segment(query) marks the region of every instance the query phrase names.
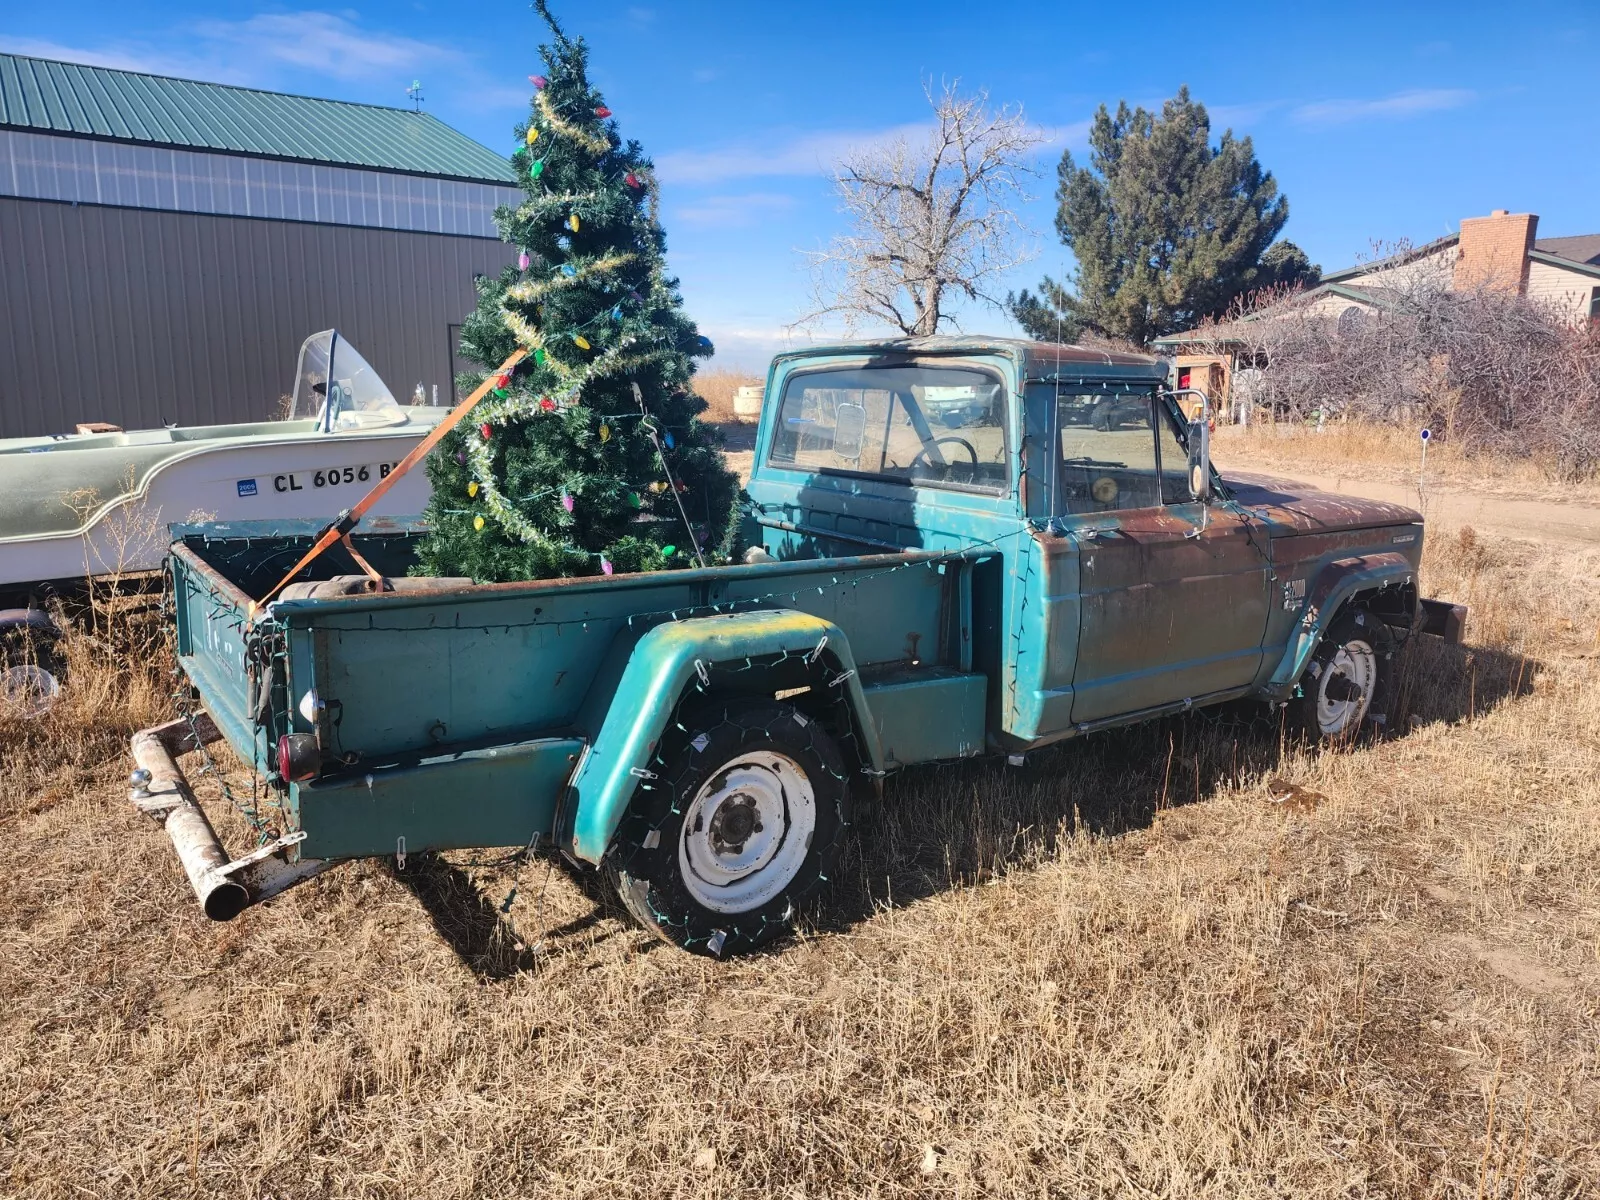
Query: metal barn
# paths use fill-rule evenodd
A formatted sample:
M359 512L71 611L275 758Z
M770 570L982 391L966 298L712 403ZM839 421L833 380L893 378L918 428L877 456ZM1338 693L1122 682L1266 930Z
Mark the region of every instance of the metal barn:
M102 421L127 428L254 421L272 417L291 386L297 348L310 332L337 326L373 364L403 404L420 384L429 402L450 402L458 326L474 304L473 276L500 271L515 253L499 240L492 212L520 198L508 160L423 112L279 94L0 53L0 437L70 432L80 422Z

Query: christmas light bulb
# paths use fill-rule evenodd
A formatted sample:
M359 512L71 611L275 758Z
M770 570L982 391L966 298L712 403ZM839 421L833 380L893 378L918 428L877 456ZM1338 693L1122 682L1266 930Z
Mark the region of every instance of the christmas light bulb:
M541 347L534 350L534 360L537 366L541 366L546 362L546 351Z
M636 189L642 186L641 181L637 175L630 171L624 177L624 182L628 187Z
M536 142L539 136L539 132L536 128L530 127L527 132L526 137L526 144L530 146Z
M545 162L542 158L537 160L531 165L530 172L531 177L536 179L541 176L545 167Z
M613 565L606 557L602 555L601 560L601 570L604 575L609 576L613 574L614 569Z
M459 465L465 466L467 462L467 457L464 449L456 452L455 458Z
M601 443L603 444L610 440L611 432L608 424L602 423L599 427L598 432Z
M540 399L539 406L542 411L548 412L553 411L556 407L555 402L550 397L546 396Z
M529 75L529 80L536 90L541 90L547 86L548 81L543 75Z
M574 512L575 506L575 498L564 490L560 498L562 506L566 512L570 514Z
M479 483L475 480L469 482L467 489L468 497L475 498L480 489Z
M563 276L570 278L575 277L577 273L577 268L568 262L560 267L560 271Z
M580 231L580 219L578 214L573 213L569 215L567 223L568 227L574 232Z
M664 557L670 557L676 553L676 546L672 544L668 544L661 547L661 552Z
M485 520L482 515L474 516L473 525L475 530L480 531L485 527Z
M669 449L675 448L675 440L674 436L670 431L666 431L664 435L664 440L665 446Z
M611 311L611 316L614 321L620 322L622 318L622 312L620 304L613 307Z
M613 115L610 109L602 105L594 109L595 116L601 119L605 119Z
M668 484L664 481L654 481L648 485L651 492L656 495L661 495L667 490Z
M491 439L492 435L492 427L488 422L480 423L479 430L483 440L487 441Z
M519 270L525 271L529 268L531 260L528 251L524 250L519 254L518 261Z
M583 335L579 334L573 337L574 342L581 350L589 350L592 346Z

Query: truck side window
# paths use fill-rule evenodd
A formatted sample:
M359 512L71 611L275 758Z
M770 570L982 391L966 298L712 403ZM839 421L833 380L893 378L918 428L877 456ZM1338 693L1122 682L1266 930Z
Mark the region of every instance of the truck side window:
M772 466L821 472L870 475L908 484L997 493L1010 489L1010 457L1007 447L1008 395L998 375L969 365L912 363L885 367L851 366L799 373L786 380L768 461Z
M1152 394L1144 392L1061 395L1057 400L1058 462L1056 510L1062 515L1154 507L1160 504L1160 495Z

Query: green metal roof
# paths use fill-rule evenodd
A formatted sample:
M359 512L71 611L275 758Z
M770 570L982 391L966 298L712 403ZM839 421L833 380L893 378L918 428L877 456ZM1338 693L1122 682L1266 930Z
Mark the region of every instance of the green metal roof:
M0 126L133 142L364 167L499 183L516 182L508 160L427 114L403 109L313 98L0 53Z

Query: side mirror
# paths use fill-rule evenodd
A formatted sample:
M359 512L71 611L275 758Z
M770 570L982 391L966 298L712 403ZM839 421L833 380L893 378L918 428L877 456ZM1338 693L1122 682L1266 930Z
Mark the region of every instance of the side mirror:
M1210 503L1212 494L1209 448L1210 432L1209 423L1203 410L1201 416L1189 422L1187 435L1189 488L1193 500L1204 503Z

